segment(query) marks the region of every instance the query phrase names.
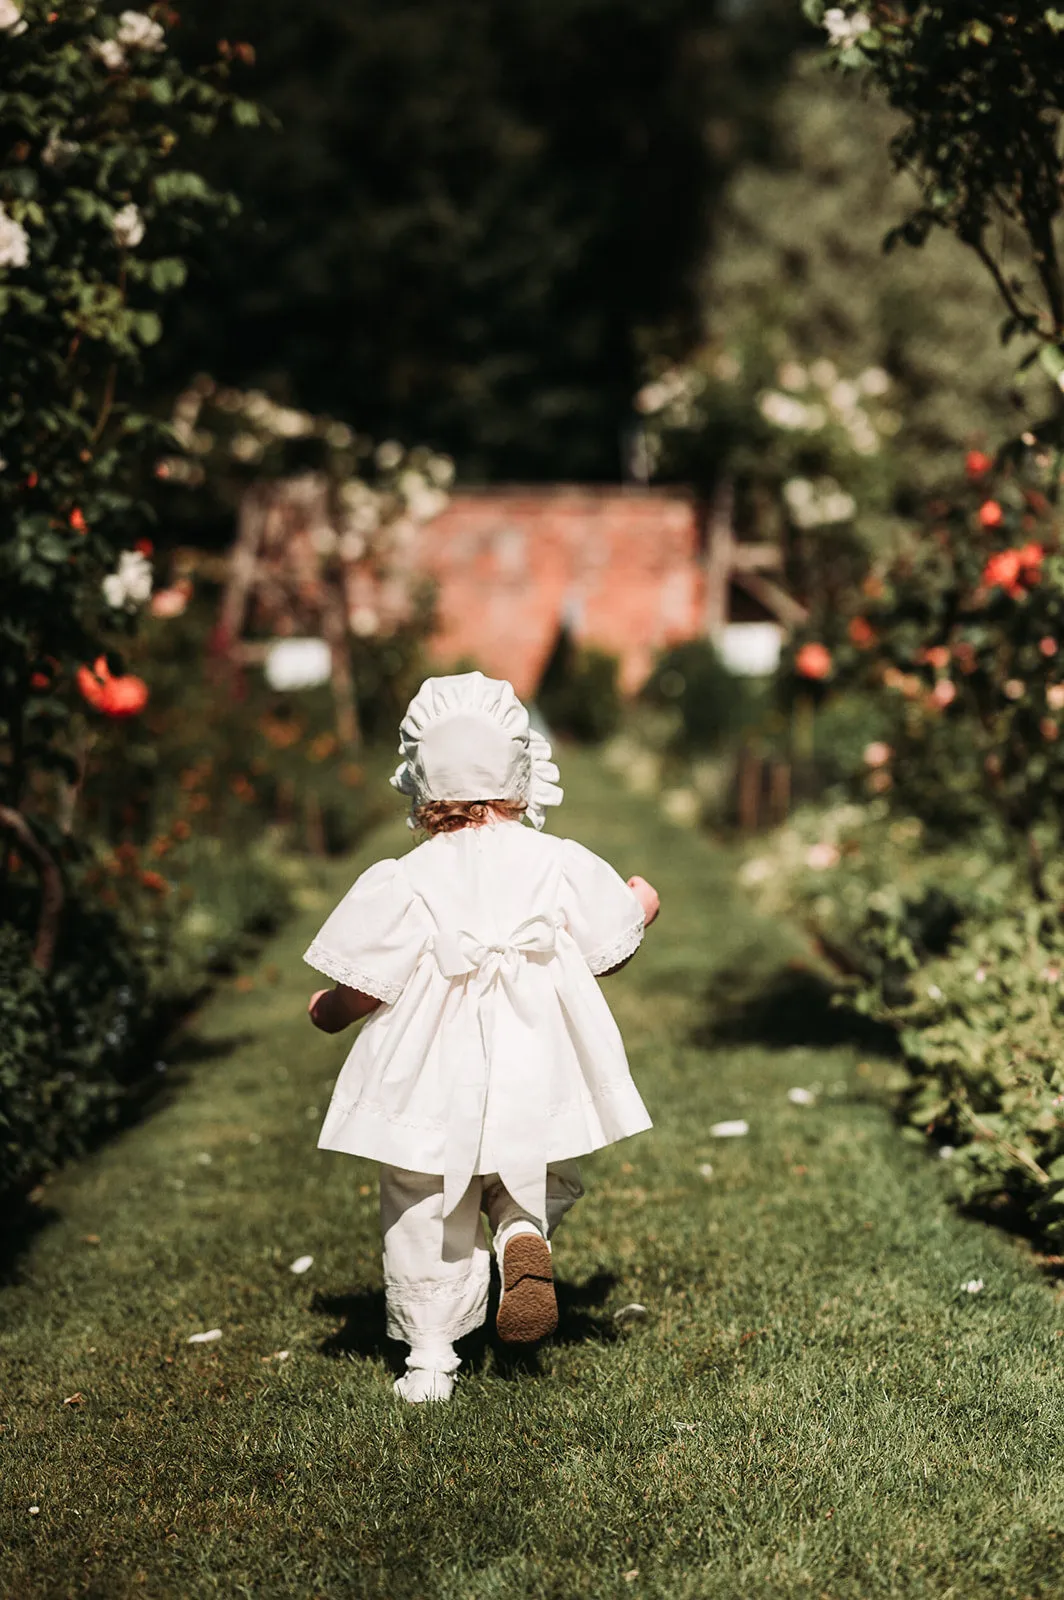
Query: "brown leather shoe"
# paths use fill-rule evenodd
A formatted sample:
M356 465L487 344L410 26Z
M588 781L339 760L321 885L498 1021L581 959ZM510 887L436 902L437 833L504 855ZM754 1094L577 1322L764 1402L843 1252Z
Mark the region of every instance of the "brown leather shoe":
M555 1330L559 1318L553 1282L551 1251L541 1235L529 1232L515 1234L506 1243L501 1264L502 1292L496 1320L496 1328L501 1341L514 1344L530 1344L544 1338Z

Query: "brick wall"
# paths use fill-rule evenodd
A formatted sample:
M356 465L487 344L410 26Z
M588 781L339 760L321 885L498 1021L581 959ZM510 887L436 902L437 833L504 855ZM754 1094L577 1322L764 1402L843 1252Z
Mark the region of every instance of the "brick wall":
M432 648L441 667L468 658L490 675L509 678L521 696L533 695L564 625L580 643L598 646L619 656L623 690L633 693L647 677L658 649L703 632L704 586L697 513L690 495L660 489L563 487L508 488L456 492L446 512L422 529L415 561L438 585L439 628Z

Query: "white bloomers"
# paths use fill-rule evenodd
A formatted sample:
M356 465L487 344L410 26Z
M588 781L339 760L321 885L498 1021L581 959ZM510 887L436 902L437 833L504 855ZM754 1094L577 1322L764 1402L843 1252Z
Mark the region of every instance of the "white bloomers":
M380 1202L388 1335L417 1349L450 1342L476 1329L485 1322L490 1274L490 1251L485 1239L482 1212L486 1215L499 1253L512 1230L539 1226L535 1218L515 1202L495 1173L473 1178L455 1209L444 1218L444 1177L385 1166L380 1171ZM546 1190L547 1239L583 1192L576 1162L566 1161L548 1167Z

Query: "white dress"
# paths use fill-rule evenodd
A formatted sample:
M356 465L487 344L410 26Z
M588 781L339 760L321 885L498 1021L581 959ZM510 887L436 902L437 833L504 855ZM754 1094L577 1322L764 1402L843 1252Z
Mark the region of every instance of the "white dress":
M445 1213L456 1207L475 1174L498 1173L517 1202L542 1221L546 1164L579 1156L652 1126L630 1074L621 1036L594 975L605 973L635 952L645 931L641 903L612 867L579 844L502 821L434 836L403 858L381 861L363 873L324 924L304 956L316 971L385 1002L367 1019L341 1071L319 1139L319 1147L371 1158L392 1166L443 1176Z

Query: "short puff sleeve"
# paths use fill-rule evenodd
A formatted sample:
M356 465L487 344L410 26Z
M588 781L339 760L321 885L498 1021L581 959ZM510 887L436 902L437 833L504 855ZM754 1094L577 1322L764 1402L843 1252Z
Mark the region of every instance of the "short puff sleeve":
M363 873L330 915L303 956L308 965L339 983L392 1004L398 999L428 941L430 930L426 909L410 887L398 861L384 859Z
M645 923L642 905L632 890L608 863L575 841L567 840L564 844L562 896L562 908L568 929L593 974L601 976L630 958L642 941Z

